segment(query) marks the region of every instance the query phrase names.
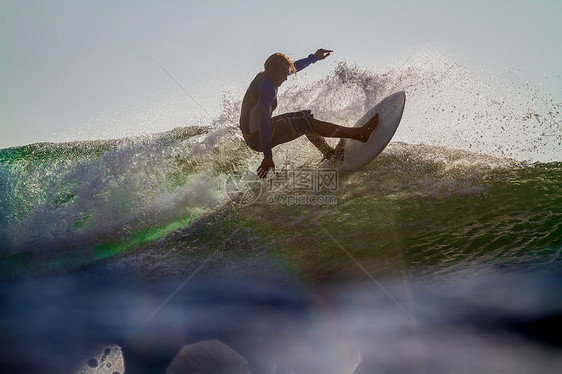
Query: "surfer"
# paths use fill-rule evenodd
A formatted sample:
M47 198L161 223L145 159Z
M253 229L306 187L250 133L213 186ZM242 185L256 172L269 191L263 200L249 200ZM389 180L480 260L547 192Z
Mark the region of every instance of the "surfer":
M341 140L334 149L326 142L325 137L348 138L366 142L378 123L378 115L361 127L355 128L345 127L315 119L310 110L282 114L272 117L272 113L277 105L277 90L290 74L297 72L318 61L327 58L333 50L319 49L314 53L305 58L293 62L284 53L276 53L270 56L264 63L264 71L257 74L247 90L243 100L240 119L240 128L246 143L250 148L258 152L263 152L264 158L257 170L258 175L261 179L266 177L270 169L275 167L272 157L272 148L280 144L288 142L304 135L318 148L325 158L335 157L340 161L343 157L343 144Z

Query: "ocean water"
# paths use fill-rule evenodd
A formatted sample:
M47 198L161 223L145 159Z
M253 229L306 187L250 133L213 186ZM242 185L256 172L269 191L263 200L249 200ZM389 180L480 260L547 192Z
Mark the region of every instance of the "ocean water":
M9 372L78 372L95 344L117 344L123 348L126 373L162 373L182 345L206 339L221 339L248 359L252 373L293 372L298 373L349 373L360 356L355 373L429 372L434 373L556 372L562 365L560 331L562 319L562 131L559 101L529 83L518 81L514 73L491 77L468 69L450 57L419 55L384 72L370 71L342 62L326 77L307 85L296 80L281 88L279 113L309 107L318 118L350 126L369 108L393 91L406 90L406 110L393 142L370 164L352 175L325 169L328 180L319 173L320 154L303 138L275 149L276 177L262 183L251 178L261 158L246 147L236 127L241 98L226 93L222 113L209 127L188 126L161 133L127 139L35 144L0 150L0 264L2 284L0 319L3 348L0 363Z

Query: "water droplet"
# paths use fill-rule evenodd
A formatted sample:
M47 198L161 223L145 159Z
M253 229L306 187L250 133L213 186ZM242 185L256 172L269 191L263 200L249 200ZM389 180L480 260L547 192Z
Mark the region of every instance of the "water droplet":
M98 360L94 358L90 358L87 362L87 365L92 368L94 368L98 367Z
M104 351L104 355L107 356L111 353L111 349L110 348L106 348Z
M111 367L111 363L107 363L107 365L106 365L108 368Z

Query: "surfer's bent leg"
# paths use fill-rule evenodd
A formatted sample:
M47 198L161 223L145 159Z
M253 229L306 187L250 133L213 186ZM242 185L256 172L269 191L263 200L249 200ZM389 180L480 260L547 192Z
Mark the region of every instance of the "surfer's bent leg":
M329 158L333 155L334 151L322 136L313 131L313 126L314 118L310 110L300 111L301 112L287 113L276 116L272 118L272 146L288 142L293 140L305 134L312 144L316 146L325 157Z
M272 117L271 121L272 129L272 147L284 143L291 141L303 135L307 135L313 133L312 126L314 118L309 110L291 113L287 113Z
M306 134L306 136L313 145L322 153L325 158L329 158L334 154L334 150L326 141L324 137L314 132L309 132L311 133Z
M271 123L272 127L272 139L271 146L274 147L283 143L289 142L303 135L307 135L308 139L322 152L324 156L330 157L334 151L322 137L334 137L355 139L363 142L368 140L370 135L374 130L378 123L378 116L360 128L353 128L345 127L322 121L315 119L309 110L299 112L287 113L272 117Z
M371 120L361 127L355 128L341 126L331 123L314 119L313 126L313 131L316 133L325 137L329 137L348 138L366 142L378 124L378 115L375 115L372 120Z

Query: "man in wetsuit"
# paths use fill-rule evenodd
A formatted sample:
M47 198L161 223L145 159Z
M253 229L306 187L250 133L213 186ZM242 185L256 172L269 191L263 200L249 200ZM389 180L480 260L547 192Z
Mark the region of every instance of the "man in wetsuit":
M329 56L332 50L319 49L314 53L305 58L294 62L282 53L275 53L268 58L263 66L265 70L257 74L247 90L242 103L240 122L240 128L246 143L253 150L264 153L264 159L257 170L259 178L265 178L270 170L275 167L272 157L272 148L280 144L288 142L304 135L319 149L326 158L335 157L342 160L343 155L343 147L340 142L334 149L326 141L324 137L348 138L366 142L378 123L378 115L362 127L358 128L343 127L335 124L318 120L314 118L310 110L284 114L271 117L277 105L277 89L287 79L288 75L301 70L312 64Z

